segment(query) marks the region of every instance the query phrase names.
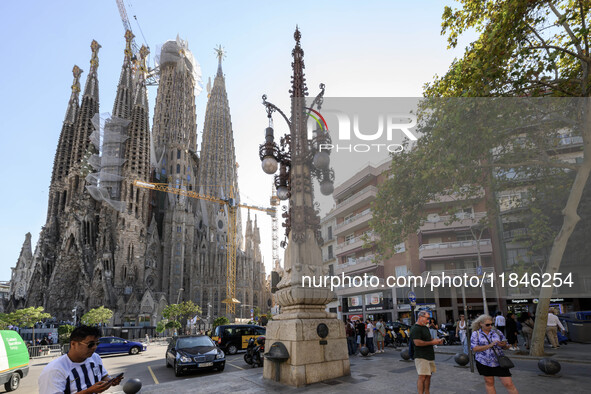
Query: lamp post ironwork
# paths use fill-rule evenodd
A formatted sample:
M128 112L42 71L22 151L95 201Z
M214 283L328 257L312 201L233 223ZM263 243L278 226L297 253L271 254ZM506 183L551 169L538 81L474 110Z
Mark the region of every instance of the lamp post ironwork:
M278 199L289 200L288 210L284 213L287 242L284 261L284 274L277 286L276 299L281 311L267 326L267 348L272 349L275 343L281 343L289 349L289 358L280 366L279 361L264 363L263 377L267 379L276 379L285 384L299 386L351 374L343 324L332 314L325 310L326 304L335 298L334 293L325 287L315 288L305 287L304 277L324 276L324 269L320 247L322 240L320 229L320 221L314 200L312 177L317 178L320 183L320 191L327 196L333 192L334 172L330 167L329 151L322 150L323 144L330 144L330 138L325 124L312 132L312 138L308 139L307 122L309 117L320 114L325 88L324 84L320 84L320 92L310 104L306 105L307 89L304 74L303 51L300 44L301 33L297 27L294 36L296 43L292 53L291 109L291 118L263 95L263 104L266 108L269 124L265 131L265 142L258 148L263 170L267 174L278 173L274 178ZM279 113L289 126L289 134L280 138L279 145L275 141L272 114ZM329 358L338 365L329 368L326 364ZM320 328L327 334L323 338L317 337ZM326 354L328 348L332 349L330 355Z

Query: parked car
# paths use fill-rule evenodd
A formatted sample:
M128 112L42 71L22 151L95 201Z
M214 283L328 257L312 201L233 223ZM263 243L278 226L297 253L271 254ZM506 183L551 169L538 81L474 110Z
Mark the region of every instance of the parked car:
M166 352L166 367L174 367L175 376L181 376L184 372L208 369L216 369L221 372L225 369L225 355L223 351L219 349L211 338L205 335L194 335L192 336L183 336L173 337L170 342Z
M16 390L19 386L20 380L28 375L29 369L29 355L27 347L25 343L18 332L10 330L2 330L0 333L0 366L2 366L2 371L0 371L0 384L4 384L5 390L8 392Z
M106 354L127 353L134 355L146 350L147 348L145 344L137 342L126 340L122 338L116 337L103 337L99 339L99 343L96 350L96 353L102 355Z
M267 333L265 327L253 325L222 325L216 327L212 337L219 347L229 354L233 355L239 350L245 350L248 346L248 342L250 338L255 338L259 336L263 336Z

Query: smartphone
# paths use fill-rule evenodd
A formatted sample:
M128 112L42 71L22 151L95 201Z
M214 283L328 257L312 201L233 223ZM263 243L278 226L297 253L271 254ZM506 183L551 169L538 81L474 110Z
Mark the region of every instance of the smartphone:
M113 378L106 382L107 385L111 385L115 380L123 376L124 374L123 372Z

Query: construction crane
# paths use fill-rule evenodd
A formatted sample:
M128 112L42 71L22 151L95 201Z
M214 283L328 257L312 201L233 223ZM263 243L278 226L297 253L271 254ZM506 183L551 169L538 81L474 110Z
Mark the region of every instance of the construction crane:
M124 28L125 31L129 31L133 32L131 25L128 18L125 6L122 0L116 0L117 5ZM148 67L146 75L146 85L150 86L154 86L158 85L159 81L159 67L152 68ZM132 39L131 43L135 67L137 68L138 66L137 62L139 58L138 54L139 54L140 49L133 38ZM149 51L149 46L146 41L136 16L134 14L134 17L137 23L147 48Z
M235 305L241 302L235 298L236 288L236 275L237 225L236 221L238 208L244 208L266 212L270 216L275 217L276 210L275 206L271 207L263 207L237 203L232 196L226 199L222 199L217 197L202 194L189 190L173 187L168 184L162 183L153 183L136 180L133 183L136 187L165 192L218 203L222 206L228 207L228 232L226 249L227 259L227 269L226 298L222 302L226 304L226 312L229 317L235 314Z

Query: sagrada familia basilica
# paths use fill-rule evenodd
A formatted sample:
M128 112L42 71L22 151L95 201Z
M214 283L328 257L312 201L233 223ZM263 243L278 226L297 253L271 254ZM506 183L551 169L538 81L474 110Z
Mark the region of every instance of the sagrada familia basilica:
M230 196L240 202L232 124L222 67L223 51L218 49L218 69L212 86L208 85L208 96L200 151L197 145L196 89L200 81L200 68L189 50L186 41L178 39L165 42L159 55L159 81L152 126L150 130L146 75L147 48L142 47L137 59L130 48L134 36L128 30L122 68L112 112L108 117L99 115L99 83L97 75L100 45L93 40L90 67L80 102L80 67L73 67L74 80L55 156L50 186L47 219L33 253L31 235L27 234L11 280L9 310L30 306L41 306L57 319L70 320L73 307L81 313L103 305L115 311L113 324L153 325L160 319L164 306L190 299L213 318L226 315L223 301L227 296L227 269L226 242L229 230L229 208L211 201L137 187L135 180L166 184L176 189L192 191L224 200ZM259 227L249 212L243 235L238 217L235 281L235 297L244 305L268 311L271 297L260 249Z

